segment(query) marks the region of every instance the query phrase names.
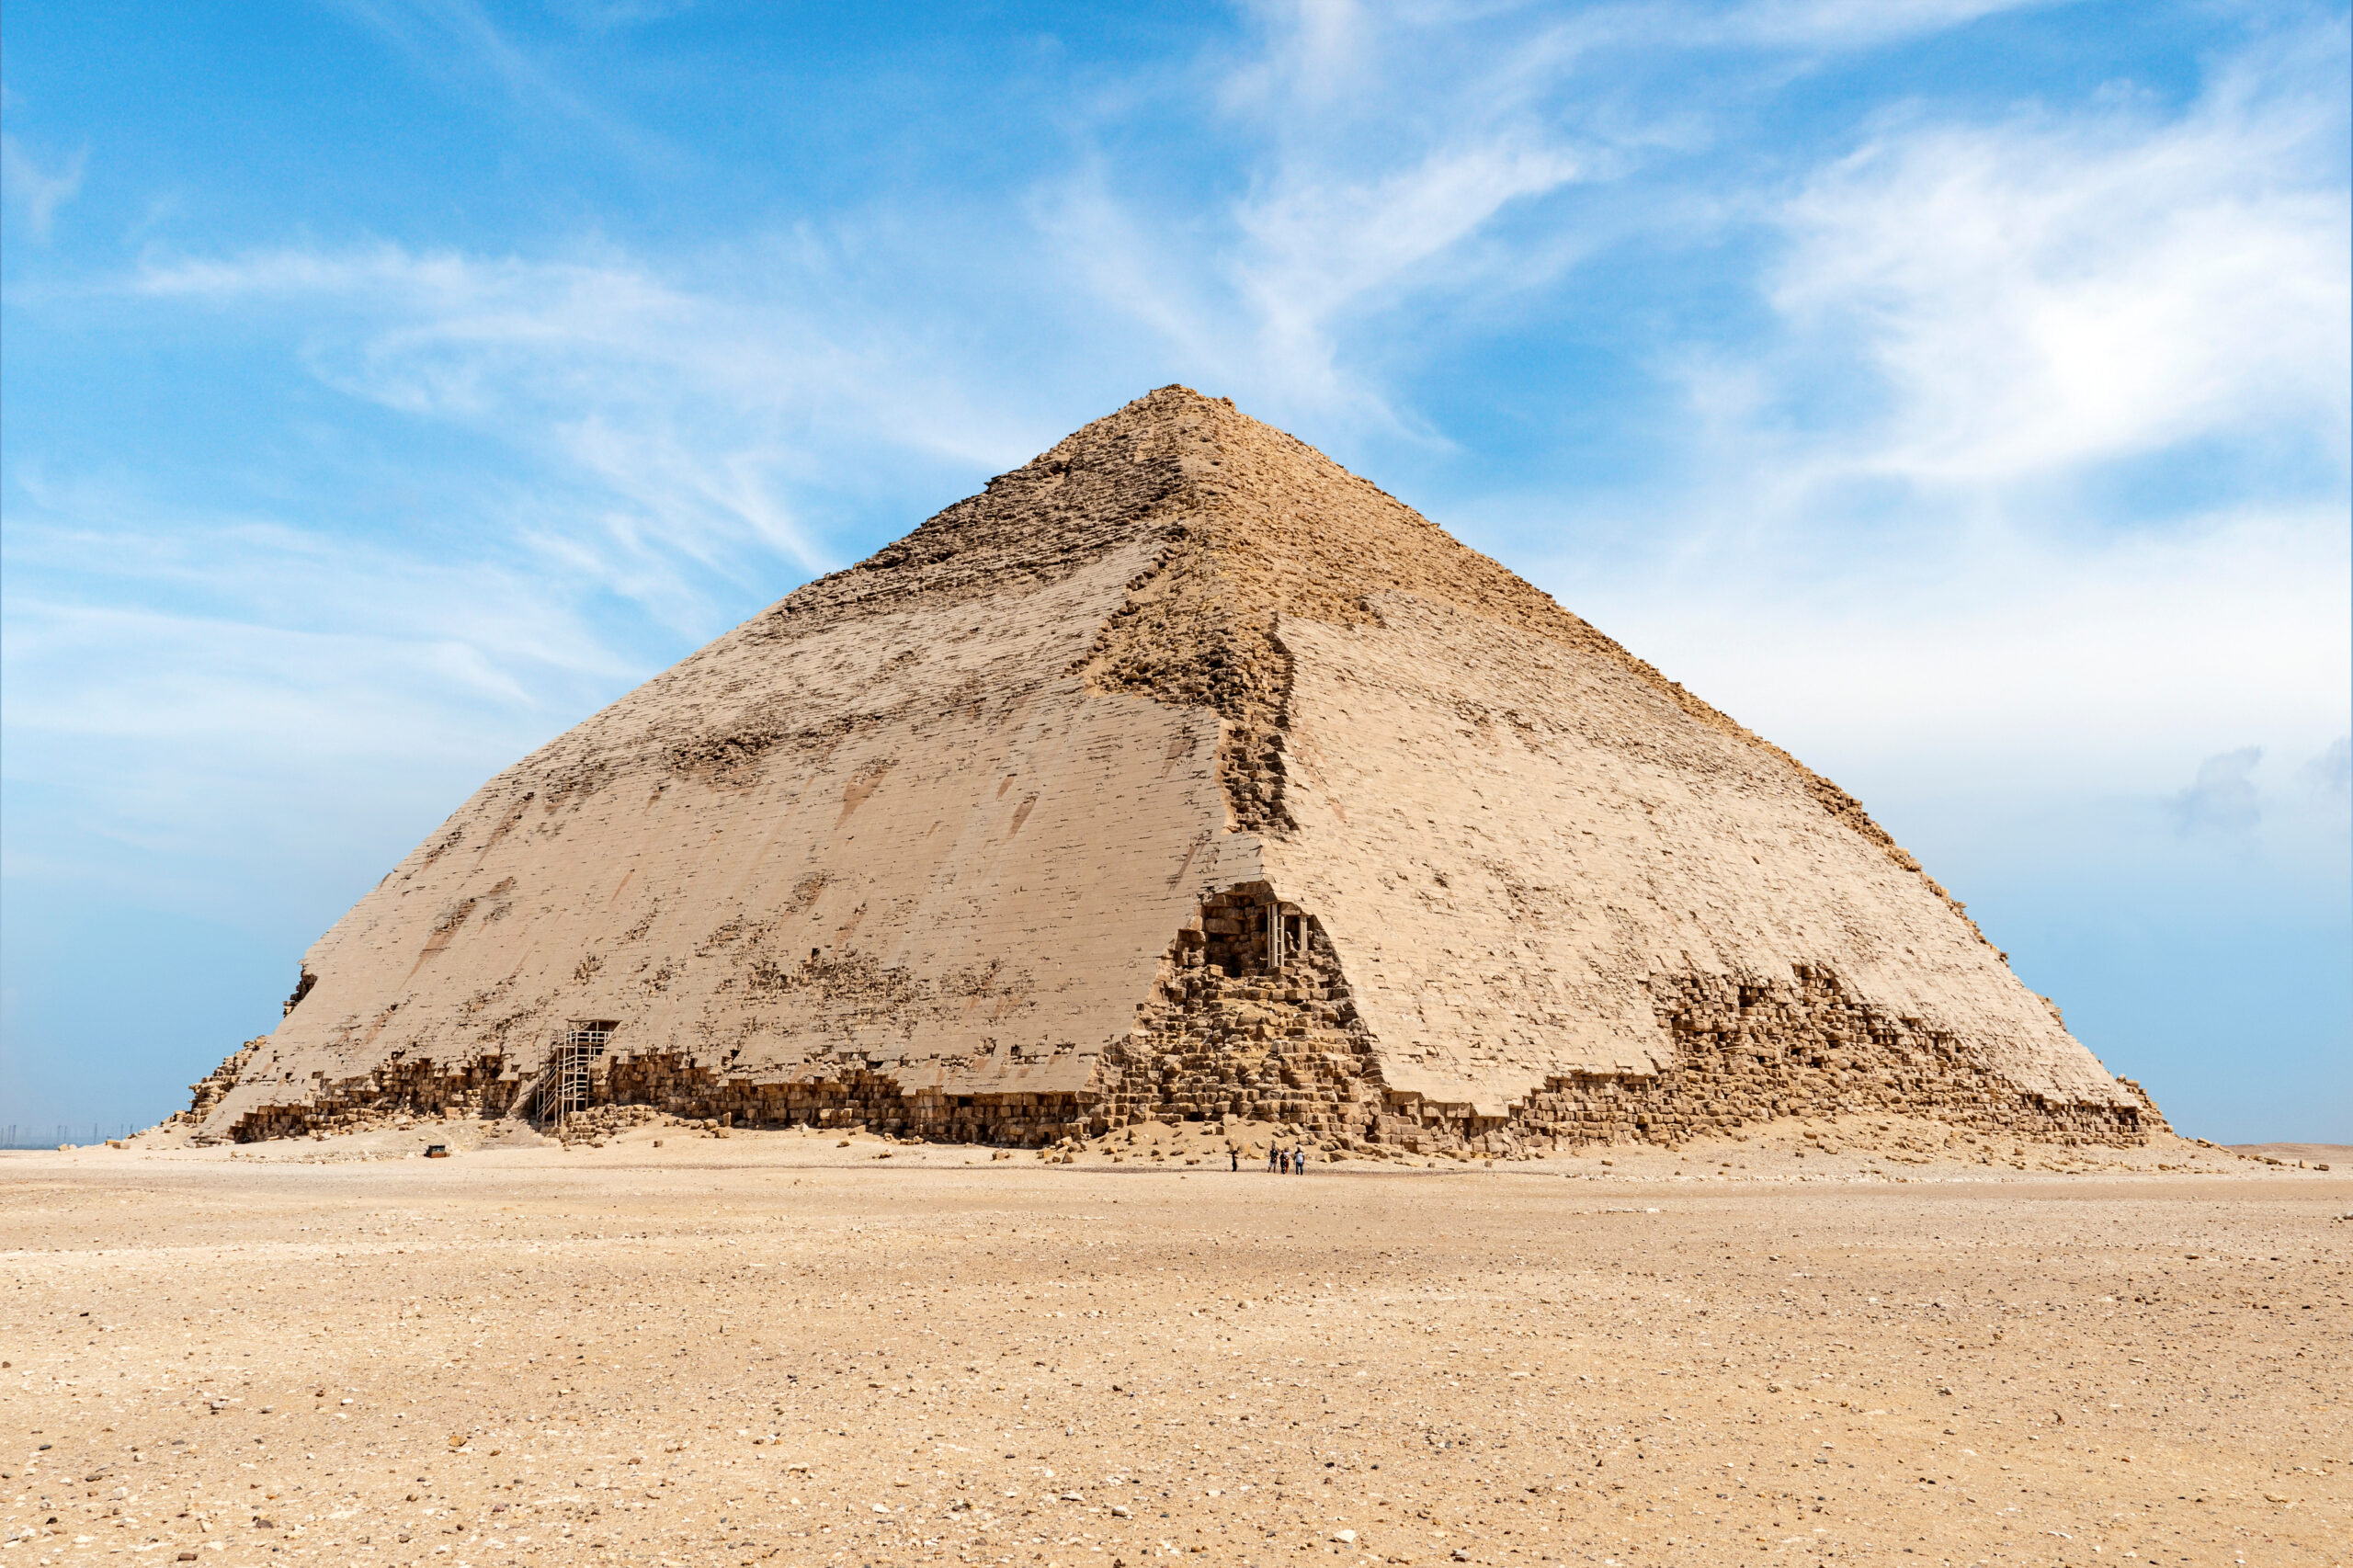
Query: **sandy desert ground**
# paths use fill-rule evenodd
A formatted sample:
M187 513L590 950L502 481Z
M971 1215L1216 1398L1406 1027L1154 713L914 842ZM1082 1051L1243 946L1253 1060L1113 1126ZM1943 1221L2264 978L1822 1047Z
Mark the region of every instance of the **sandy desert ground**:
M2317 1148L2279 1165L2181 1142L2107 1159L1880 1121L1805 1127L1673 1153L1620 1149L1511 1165L1324 1165L1295 1177L1266 1174L1257 1141L1236 1174L1214 1129L1157 1130L1055 1162L804 1131L730 1135L648 1125L581 1148L440 1125L234 1151L133 1146L0 1157L1 1563L794 1564L1480 1563L1933 1563L2341 1564L2351 1555L2353 1167Z

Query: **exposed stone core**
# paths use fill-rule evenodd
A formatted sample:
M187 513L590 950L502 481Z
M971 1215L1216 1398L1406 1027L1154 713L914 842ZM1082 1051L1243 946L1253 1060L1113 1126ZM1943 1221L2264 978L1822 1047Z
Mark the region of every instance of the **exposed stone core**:
M2154 1106L2103 1071L1933 881L1846 793L1688 693L1510 573L1299 442L1183 388L1165 388L1088 426L858 565L812 583L492 779L310 950L282 1024L199 1085L190 1113L205 1137L256 1138L424 1114L543 1117L560 1045L592 1020L591 1102L744 1123L861 1124L913 1136L1038 1143L1152 1118L1254 1118L1358 1145L1496 1150L1623 1137L1672 1141L1780 1115L1853 1109L1925 1112L1983 1129L2129 1141L2157 1123Z

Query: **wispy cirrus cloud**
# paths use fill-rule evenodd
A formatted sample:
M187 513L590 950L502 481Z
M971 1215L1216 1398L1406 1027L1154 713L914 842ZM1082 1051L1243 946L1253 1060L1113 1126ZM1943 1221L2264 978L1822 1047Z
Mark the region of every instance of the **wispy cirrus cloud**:
M1365 320L1434 293L1453 297L1495 286L1495 257L1467 254L1485 228L1512 204L1542 196L1579 176L1575 153L1537 142L1497 142L1433 150L1411 165L1353 175L1291 170L1211 221L1225 236L1211 256L1173 241L1165 225L1116 198L1113 171L1099 166L1050 192L1040 206L1052 268L1078 279L1143 335L1134 356L1172 355L1183 372L1233 387L1273 418L1311 412L1379 428L1404 428L1392 392L1343 361Z
M19 498L6 540L9 711L12 729L97 738L259 741L291 734L345 759L410 749L431 724L385 722L388 714L523 710L550 717L631 670L585 612L580 587L561 584L542 562L437 552L297 528L262 517L192 515L186 506L115 483L54 482L35 468L14 473Z
M392 46L423 71L450 86L487 90L499 100L522 112L550 116L600 131L618 144L633 150L646 145L643 134L575 87L545 56L504 27L476 0L328 0L333 6ZM585 24L602 12L617 22L632 19L622 6L581 5L572 14Z
M1764 205L1730 160L1725 188L1657 170L1736 136L1741 115L1791 77L1854 54L2031 6L2008 0L1561 7L1304 0L1249 6L1243 38L1114 95L1074 121L1085 154L1067 175L1043 182L1035 199L1051 262L1188 366L1210 367L1277 415L1320 415L1354 427L1443 441L1387 375L1394 357L1370 338L1411 340L1416 326L1457 313L1492 323L1540 312L1579 263L1609 245L1713 243ZM1130 141L1138 122L1173 104L1211 108L1203 127L1237 160L1236 176L1207 196L1176 200Z
M2287 756L2323 746L2353 699L2353 617L2345 597L2349 280L2342 29L2318 24L2281 30L2211 61L2201 90L2171 108L2121 90L2066 110L2040 104L1959 117L1911 103L1886 109L1768 200L1726 210L1725 223L1765 235L1756 288L1770 312L1752 334L1663 340L1655 363L1684 387L1688 483L1640 494L1641 528L1588 521L1548 583L1710 697L1837 773L1855 756L1901 790L2001 791L2029 775L2048 790L2111 790L2154 802L2175 790L2183 754L2215 755L2254 737Z
M28 231L36 241L44 244L50 240L57 210L79 193L87 167L87 148L82 148L45 167L44 161L12 133L0 132L0 197L23 211Z
M2184 760L2261 738L2284 756L2308 755L2325 746L2353 699L2353 634L2342 588L2353 561L2339 515L2312 507L2215 514L2148 533L1977 526L1879 541L1864 551L1834 538L1725 533L1710 546L1652 556L1558 561L1538 574L1548 587L1709 699L1867 796L2127 795L2154 801L2177 789Z
M519 755L631 681L638 671L580 589L534 564L364 542L256 517L198 516L175 501L102 483L56 484L19 469L6 551L0 697L7 715L6 779L15 809L7 852L10 876L109 886L136 905L205 909L218 898L222 857L248 856L264 884L281 891L315 873L318 863L394 853L382 830L438 815L497 758Z
M1358 359L1368 322L1422 305L1526 287L1529 258L1485 244L1500 221L1596 174L1598 151L1546 108L1559 72L1537 60L1547 22L1531 13L1370 6L1349 0L1252 7L1243 38L1169 70L1074 124L1084 153L1070 172L1042 181L1033 199L1048 266L1077 282L1139 335L1138 353L1157 347L1188 374L1217 380L1277 418L1313 414L1357 427L1430 435ZM1178 199L1135 160L1130 120L1154 115L1188 117L1188 136L1211 135L1240 158L1233 180Z
M575 260L495 258L378 245L338 251L286 248L224 257L151 259L128 282L134 297L233 313L258 332L290 307L301 312L300 355L319 381L350 396L413 417L484 431L545 468L561 484L562 508L510 507L501 531L586 574L682 631L710 629L705 579L778 562L802 575L839 563L810 498L857 482L856 464L916 459L954 469L1026 456L1018 415L925 362L925 323L861 319L777 252L662 272L641 259L608 255Z
M1852 49L1948 30L2000 13L2040 7L2064 0L1764 0L1711 14L1685 12L1682 19L1699 36L1724 42Z
M2268 441L2283 432L2342 467L2349 376L2348 252L2343 29L2331 24L2268 42L2223 66L2188 114L2169 115L2129 94L2083 112L2032 110L1991 124L1909 123L1901 112L1860 148L1810 180L1780 217L1791 243L1772 290L1775 304L1815 346L1843 338L1886 389L1885 419L1840 433L1853 466L1935 483L1997 484L2210 438Z

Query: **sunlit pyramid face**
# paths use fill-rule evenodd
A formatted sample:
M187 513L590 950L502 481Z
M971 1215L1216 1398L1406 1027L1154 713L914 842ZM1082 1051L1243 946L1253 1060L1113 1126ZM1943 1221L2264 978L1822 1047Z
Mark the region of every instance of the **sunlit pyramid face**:
M201 1107L205 1136L256 1137L440 1108L539 1120L617 1103L748 1124L864 1125L935 1138L1032 1144L1147 1120L1256 1120L1420 1151L1688 1136L1790 1114L1878 1109L2110 1140L2155 1125L2154 1108L2103 1071L1939 889L1844 792L1669 681L1526 583L1317 452L1214 400L1172 386L1086 427L857 566L807 585L489 781L311 949L285 1021Z

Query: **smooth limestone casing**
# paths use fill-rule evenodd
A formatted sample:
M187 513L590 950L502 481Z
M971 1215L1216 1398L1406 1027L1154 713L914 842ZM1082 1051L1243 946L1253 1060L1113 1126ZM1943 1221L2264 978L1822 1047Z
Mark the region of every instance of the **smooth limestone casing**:
M1753 747L1688 718L1653 687L1619 666L1411 594L1373 597L1382 625L1336 627L1286 618L1278 632L1293 659L1287 800L1298 831L1268 846L1267 873L1284 895L1316 912L1346 960L1352 1000L1376 1040L1385 1085L1500 1118L1551 1077L1652 1074L1674 1061L1654 980L1790 976L1797 966L1824 967L1872 1006L1972 1043L1986 1067L2026 1092L2058 1101L2122 1106L2129 1097L1970 926L1879 848L1826 813L1787 767Z
M210 1129L314 1122L319 1100L347 1099L363 1113L384 1065L415 1058L449 1067L495 1053L504 1070L471 1108L498 1110L545 1065L555 1030L573 1019L617 1021L617 1053L690 1058L723 1079L758 1085L881 1073L912 1094L1068 1096L1085 1087L1100 1044L1124 1032L1172 935L1197 905L1203 884L1258 877L1256 836L1229 835L1215 770L1216 719L1130 696L1092 695L1069 670L1150 556L1150 541L1112 551L1053 585L847 620L793 642L790 664L806 728L847 712L866 719L811 749L772 749L738 781L679 774L649 747L582 789L574 749L559 743L494 778L312 949L303 967L316 980L236 1085L210 1108ZM645 724L644 710L693 707L703 720L754 684L774 651L737 632L598 717L607 733ZM858 699L887 681L886 712Z
M1679 688L1527 585L1300 442L1176 387L1088 426L858 567L810 585L493 779L313 947L285 1024L199 1092L200 1135L251 1137L369 1119L395 1108L511 1110L528 1099L568 1022L617 1023L598 1095L763 1118L874 1119L944 1135L1040 1139L1089 1124L1088 1101L1165 1115L1180 1090L1235 1109L1372 1132L1415 1099L1577 1136L1738 1123L1804 1096L1973 1106L1997 1122L2027 1099L2082 1109L2130 1134L2145 1102L2107 1075L1927 875L1839 790ZM1180 983L1207 903L1266 897L1296 904L1321 936L1313 973ZM1648 1080L1691 1102L1655 1122L1618 1098Z

